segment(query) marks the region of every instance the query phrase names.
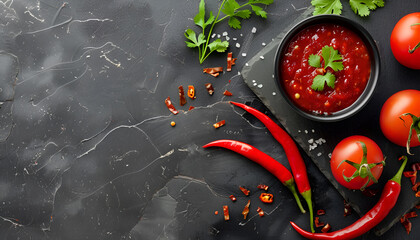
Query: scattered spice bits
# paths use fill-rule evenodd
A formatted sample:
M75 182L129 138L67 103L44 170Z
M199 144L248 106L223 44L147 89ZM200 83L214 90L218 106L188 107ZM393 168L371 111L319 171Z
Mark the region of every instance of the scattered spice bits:
M193 85L189 85L188 88L187 94L189 98L194 99L196 98L195 93L195 89Z
M247 196L249 196L250 192L249 190L240 186L239 185L240 190Z
M177 88L179 88L179 92L180 104L182 106L186 104L186 98L185 98L183 86L182 85Z
M244 215L244 220L245 220L249 212L250 200L248 200L248 201L244 208L242 212L243 217Z
M416 217L418 216L416 212L414 211L407 213L401 217L400 221L406 230L407 234L409 234L411 232L412 226L411 222L407 219L411 218Z
M224 220L227 221L230 219L228 206L226 205L223 206Z
M214 89L211 83L206 83L205 86L206 90L208 91L209 95L213 95L214 91Z
M217 215L218 215L218 211L215 211L214 214Z
M177 124L173 121L171 121L170 125L173 127Z
M223 95L228 96L232 96L233 94L227 90L226 89L223 93Z
M268 190L268 186L263 184L261 184L257 186L257 188L263 190L267 191Z
M416 197L420 197L420 191L418 191L415 195Z
M235 196L234 195L230 195L229 198L234 202L237 200Z
M413 171L417 171L420 170L420 163L414 163L413 165L412 163L412 167Z
M414 186L413 184L412 190L415 192L417 192L419 190L420 182L417 182Z
M272 203L273 201L273 194L267 193L261 193L260 197L259 198L262 202L267 203Z
M374 189L364 189L366 190L362 191L363 194L368 197L372 197L376 195L378 192L378 190Z
M328 233L326 232L330 231L331 227L332 226L328 223L320 230L324 233Z
M316 228L324 226L325 224L320 221L319 218L320 217L315 217L314 224L315 222L315 226L318 227Z
M417 177L417 171L404 171L403 173L405 177L410 178L410 179L412 183L412 185L415 185Z
M351 204L348 204L345 200L344 202L344 216L347 216L351 214L352 213L352 209L350 205Z
M212 68L205 68L203 69L203 73L207 73L213 76L214 77L220 76L218 75L220 74L218 73L223 72L223 67L214 67Z
M237 58L232 58L232 52L229 52L227 58L227 67L226 71L230 72L233 65L235 65L235 60L236 62Z
M420 204L418 205L415 206L416 209L420 209Z
M320 209L318 211L317 209L317 214L318 216L325 215L325 210L321 209Z
M222 120L218 122L214 124L213 123L213 127L217 129L220 128L220 127L225 125L225 120Z
M258 206L257 211L259 216L262 217L265 215L264 211L259 207Z
M167 107L169 110L170 111L175 115L178 114L178 110L176 110L176 109L173 105L171 101L170 97L168 97L165 99L165 103Z
M195 108L196 107L190 106L188 110L190 111L191 110Z

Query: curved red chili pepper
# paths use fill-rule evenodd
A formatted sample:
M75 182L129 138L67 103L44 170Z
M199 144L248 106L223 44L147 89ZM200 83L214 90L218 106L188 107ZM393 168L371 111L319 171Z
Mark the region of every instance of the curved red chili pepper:
M268 155L254 147L248 144L239 141L229 140L217 140L207 144L203 146L203 148L214 147L220 147L225 148L240 154L255 162L267 170L280 180L292 193L295 198L298 205L302 213L306 212L305 211L302 206L296 190L293 177L289 170L280 163Z
M400 181L401 183L401 176L404 168L407 162L407 158L404 156L404 161L399 170L393 178L387 182L380 198L376 205L361 218L357 221L351 225L347 227L337 231L326 233L311 233L306 231L302 229L294 223L290 222L294 229L300 234L306 238L311 239L338 239L342 240L355 238L367 232L374 227L386 217L397 201L401 188Z
M307 202L310 214L310 224L312 232L314 232L313 221L313 209L311 195L311 189L307 175L306 167L301 155L297 146L291 137L287 133L272 120L268 116L257 110L244 104L239 103L230 101L230 103L243 109L254 116L262 122L267 128L275 139L282 145L286 155L299 191L299 192L305 200Z

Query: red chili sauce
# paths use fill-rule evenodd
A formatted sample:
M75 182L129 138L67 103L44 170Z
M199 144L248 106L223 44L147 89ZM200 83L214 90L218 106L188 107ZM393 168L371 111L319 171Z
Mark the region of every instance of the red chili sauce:
M370 59L368 51L364 43L359 36L350 30L342 26L333 24L319 24L307 28L298 33L292 40L289 45L280 65L280 69L284 87L290 99L300 108L305 111L317 114L331 114L347 107L354 103L364 90L369 79L370 75ZM344 69L340 71L333 71L329 66L326 70L334 74L336 78L335 83L335 88L333 89L325 84L323 91L316 91L311 88L314 77L318 74L315 67L308 65L308 59L311 54L317 54L321 56L321 63L323 64L321 52L322 48L327 45L334 48L342 56Z

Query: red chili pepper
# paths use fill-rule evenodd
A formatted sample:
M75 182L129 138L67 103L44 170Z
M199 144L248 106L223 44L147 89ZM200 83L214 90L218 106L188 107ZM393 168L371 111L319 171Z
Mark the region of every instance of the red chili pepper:
M226 122L224 121L226 120L222 120L218 122L214 124L213 123L213 127L217 129L221 127L222 126L224 126Z
M402 165L399 170L393 178L387 182L380 198L376 205L362 217L357 221L351 225L347 227L337 231L326 233L314 233L308 232L302 229L293 222L290 222L293 228L300 234L304 237L310 239L338 239L342 240L355 238L367 232L383 220L394 206L397 201L399 194L401 190L401 179L402 173L407 162L407 158L404 156L404 161Z
M310 214L310 221L311 231L315 232L313 225L313 208L311 196L311 189L308 178L305 164L302 158L298 148L296 144L290 136L280 127L272 120L269 117L257 110L244 104L239 103L230 101L234 105L242 108L249 113L253 115L263 123L267 128L276 140L282 145L286 155L299 191L299 192L305 200L307 202Z
M189 85L188 87L187 94L189 98L194 99L196 98L195 93L195 89L193 85Z
M231 140L218 140L209 143L203 146L203 148L214 147L220 147L225 148L240 154L245 157L255 162L260 165L271 173L281 181L292 193L295 198L300 210L304 213L305 211L302 206L295 187L293 177L289 170L280 163L268 155L254 147L248 144L242 142Z
M260 197L259 198L262 202L267 203L272 203L273 201L273 194L267 193L261 193Z
M323 233L327 233L331 228L331 226L328 222L321 230Z

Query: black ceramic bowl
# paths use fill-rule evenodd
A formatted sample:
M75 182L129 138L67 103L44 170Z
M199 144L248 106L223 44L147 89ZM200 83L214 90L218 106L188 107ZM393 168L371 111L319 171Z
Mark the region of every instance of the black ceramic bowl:
M309 119L317 121L328 122L340 121L353 115L363 108L367 103L371 97L377 84L380 68L380 59L377 47L371 35L359 24L347 18L336 15L318 15L306 19L300 22L287 32L280 44L277 51L274 62L275 80L278 87L282 95L291 107L299 114ZM327 115L323 114L317 114L305 111L296 106L287 94L284 88L281 75L280 64L290 42L296 34L297 34L302 30L310 26L318 24L325 24L328 23L333 23L347 28L357 34L363 41L368 51L371 63L371 70L370 77L364 90L357 100L347 108L331 113Z

